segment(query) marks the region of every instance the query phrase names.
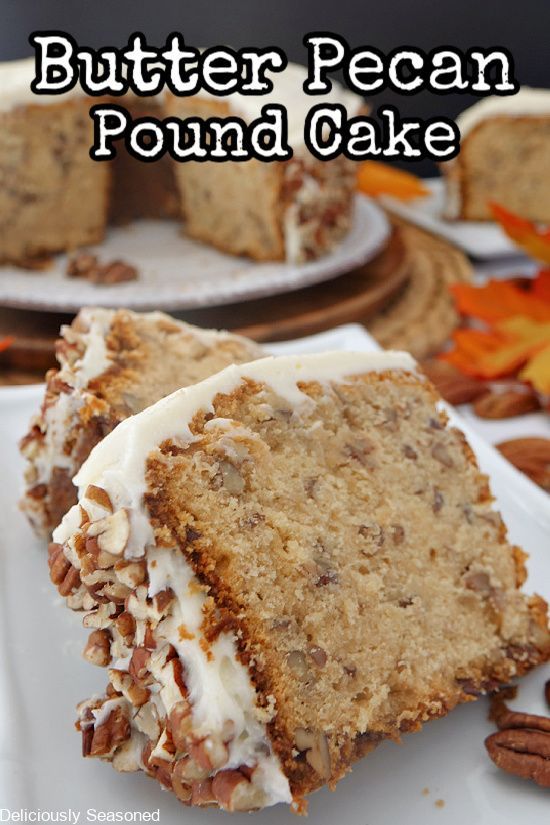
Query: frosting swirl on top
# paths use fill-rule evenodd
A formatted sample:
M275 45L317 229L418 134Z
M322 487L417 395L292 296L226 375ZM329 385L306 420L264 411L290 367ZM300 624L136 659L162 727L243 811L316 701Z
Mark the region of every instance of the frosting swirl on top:
M478 124L487 119L494 117L516 117L538 115L550 115L550 90L523 87L518 93L512 96L493 96L482 99L461 113L456 119L462 138L472 131Z

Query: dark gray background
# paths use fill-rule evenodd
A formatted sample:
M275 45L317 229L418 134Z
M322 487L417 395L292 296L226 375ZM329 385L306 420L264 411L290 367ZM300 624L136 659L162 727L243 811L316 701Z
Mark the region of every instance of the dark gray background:
M82 46L123 45L132 31L143 30L152 44L161 45L170 31L181 31L190 45L277 46L284 48L290 59L305 63L307 59L302 40L304 33L315 30L332 31L343 35L352 46L373 45L386 52L398 46L412 45L427 49L447 45L465 48L472 46L506 46L515 58L517 80L523 85L550 87L550 0L375 0L279 0L275 3L263 0L112 0L0 0L0 60L31 55L27 37L34 29L60 29L71 33ZM410 97L403 97L383 91L372 99L373 104L394 103L403 115L426 117L437 115L454 116L475 99L464 95L441 96L423 93ZM430 163L414 164L413 171L431 172Z

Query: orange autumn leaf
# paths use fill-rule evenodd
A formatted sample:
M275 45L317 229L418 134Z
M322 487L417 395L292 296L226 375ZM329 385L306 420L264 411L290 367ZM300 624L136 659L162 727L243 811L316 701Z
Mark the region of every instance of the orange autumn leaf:
M489 203L490 208L496 220L500 225L508 237L530 256L545 263L550 264L550 228L540 229L536 224L513 213L496 203Z
M363 194L373 197L381 195L389 195L402 200L408 200L429 195L429 191L417 176L384 163L373 161L365 161L360 165L358 175L358 187Z
M534 344L533 342L520 340L488 355L482 357L478 365L478 372L479 376L488 380L504 377L514 374L520 367L526 363L533 354L540 348L540 344Z
M505 361L507 369L515 358L517 361L516 368L522 366L529 358L533 357L550 343L550 323L537 323L531 319L519 316L499 321L494 328L515 341L507 347L502 349L493 362L494 366L498 369L498 364Z
M550 322L538 322L530 318L518 315L515 315L509 318L501 320L494 325L494 330L498 333L509 338L519 340L544 341L548 340L550 343Z
M514 375L530 383L537 392L550 395L550 267L541 269L531 281L514 279L490 280L485 285L454 284L451 288L457 309L473 326L455 331L453 337L454 347L440 357L467 375L489 381ZM550 230L540 231L532 224L496 206L496 212L507 221L508 230L524 240L536 234L539 243L546 244L550 253Z
M482 352L488 352L493 351L501 347L506 340L503 334L498 334L482 330L470 329L459 329L454 332L453 339L458 347L466 354L470 353L474 356L478 355Z
M550 344L533 356L523 370L518 374L520 379L530 383L536 391L546 395L550 395Z
M475 286L468 284L454 284L450 288L455 300L458 311L464 315L469 315L491 323L507 318L513 315L522 315L540 321L550 321L550 302L519 287L511 281L491 279L484 286Z
M461 372L466 375L476 378L480 377L479 373L474 364L469 357L464 354L461 350L454 349L439 355L439 359L448 363L455 367Z
M527 317L516 316L496 322L493 332L470 329L458 330L453 337L455 349L440 356L466 374L487 380L508 376L514 373L550 342L550 323L539 323Z
M537 298L550 304L550 268L548 269L541 269L533 280L531 293Z
M455 345L454 349L440 355L440 359L450 363L462 372L473 377L482 377L480 370L480 364L483 357L503 346L506 340L503 336L480 330L472 329L460 329L455 331L452 337Z

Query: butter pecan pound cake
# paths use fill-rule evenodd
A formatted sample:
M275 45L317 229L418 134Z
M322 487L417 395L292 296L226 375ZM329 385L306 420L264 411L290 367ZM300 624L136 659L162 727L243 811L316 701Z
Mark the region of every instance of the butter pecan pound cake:
M550 223L550 90L524 87L514 96L484 98L460 114L456 121L461 134L461 153L450 162L440 165L446 180L446 217L453 219L457 218L480 221L494 220L489 202L495 202L531 220Z
M117 143L117 156L112 163L97 163L90 159L89 150L94 142L90 107L109 98L88 98L79 85L61 96L33 94L30 87L36 69L33 57L24 60L0 62L0 261L29 267L35 259L102 241L108 227L143 217L182 219L184 233L229 254L249 256L257 260L284 260L300 262L324 256L341 241L351 227L356 191L356 164L343 156L321 162L306 149L303 134L306 115L316 101L344 106L350 118L365 110L364 100L333 79L332 90L317 101L303 92L307 68L292 63L273 77L274 90L268 95L229 94L218 98L204 92L182 98L164 92L146 99L128 93L113 100L129 111L135 121L143 117L214 117L237 116L249 123L259 117L263 106L275 103L285 106L288 119L288 141L295 151L290 160L267 163L252 159L244 162L175 162L167 155L149 164L131 158L122 143Z
M40 412L33 418L28 434L21 441L21 450L28 463L25 472L26 490L21 505L37 533L47 537L76 500L76 489L72 483L72 478L95 445L122 420L136 413L183 386L197 382L231 364L249 361L262 355L261 349L250 340L227 333L201 329L175 320L159 312L139 314L129 311L88 308L81 311L70 326L63 327L56 349L59 369L48 372L45 396Z
M78 87L61 96L32 94L30 87L34 74L34 59L0 62L0 263L12 262L23 266L31 265L33 260L62 250L99 242L103 237L108 208L110 170L108 165L96 163L89 157L89 148L93 142L93 123L89 116L90 101Z
M183 389L123 423L97 446L78 474L79 500L54 533L51 556L78 571L92 608L83 619L90 632L85 658L110 670L106 693L80 704L78 723L86 756L111 760L117 770L144 770L185 803L248 811L284 801L304 812L304 795L327 783L333 787L354 762L386 738L395 739L547 659L550 647L545 602L519 592L525 575L522 551L509 545L501 518L492 508L490 491L462 434L448 426L432 385L416 374L413 359L402 353L332 354L271 358L228 368L194 386Z
M290 63L284 71L273 76L273 92L262 96L233 93L216 98L205 92L189 97L178 97L167 92L165 103L166 113L183 119L237 116L250 123L261 117L263 106L277 104L285 106L288 120L288 141L294 152L292 159L267 163L257 160L227 163L189 161L175 164L175 175L179 190L186 233L223 251L237 255L247 255L257 260L283 260L301 262L317 258L330 251L350 230L355 199L357 163L343 156L326 161L315 158L307 148L304 139L304 126L308 112L313 104L321 102L344 107L349 118L367 110L363 99L333 79L331 92L316 100L302 90L308 74L304 66Z

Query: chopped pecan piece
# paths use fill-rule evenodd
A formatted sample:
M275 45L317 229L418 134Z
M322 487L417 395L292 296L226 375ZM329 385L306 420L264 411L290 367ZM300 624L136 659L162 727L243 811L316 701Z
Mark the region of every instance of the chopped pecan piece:
M96 255L86 252L80 252L71 258L68 262L66 272L67 276L73 278L83 278L93 283L109 285L137 279L138 275L137 269L133 266L121 260L117 260L101 265Z
M169 715L169 723L172 739L178 752L186 752L188 747L187 738L190 733L192 728L191 707L186 699L182 699L174 704Z
M122 509L106 517L92 523L88 529L88 536L97 538L97 542L99 549L113 556L120 556L124 553L130 534L130 524L128 515L126 510Z
M82 251L71 257L68 261L66 271L67 277L72 278L82 278L91 279L93 274L98 267L98 260L96 256L88 252Z
M137 268L121 260L115 260L99 268L91 279L94 283L108 285L137 280L138 276L138 272Z
M301 728L295 731L295 741L297 750L301 752L305 751L307 763L312 767L319 776L326 780L330 779L331 773L331 760L327 737L324 733L317 731L312 731Z
M90 484L85 491L85 498L97 504L110 512L113 511L112 503L108 494L103 488Z
M327 661L327 655L324 649L318 646L314 646L309 649L309 653L314 662L317 666L321 668L325 666Z
M145 647L136 647L133 652L129 666L129 674L137 681L143 680L148 674L148 669L151 653Z
M220 807L228 811L249 811L262 806L262 792L248 780L243 770L227 770L218 772L212 781L212 791Z
M294 673L297 677L304 679L307 677L309 672L306 658L303 652L298 650L292 650L287 656L287 662L288 666Z
M117 618L115 621L116 628L125 641L129 644L133 642L136 626L135 617L127 611L123 611Z
M100 667L105 667L109 665L111 660L110 645L111 647L111 638L109 632L104 629L97 629L92 632L89 637L83 653L84 658L90 663Z
M50 578L52 583L56 585L60 595L65 597L80 586L81 581L79 571L75 569L65 556L63 550L63 546L52 542L48 547L48 563L50 570Z
M95 727L88 756L106 756L112 753L118 745L125 741L130 736L130 725L126 716L121 708L115 708L109 715L103 724Z

